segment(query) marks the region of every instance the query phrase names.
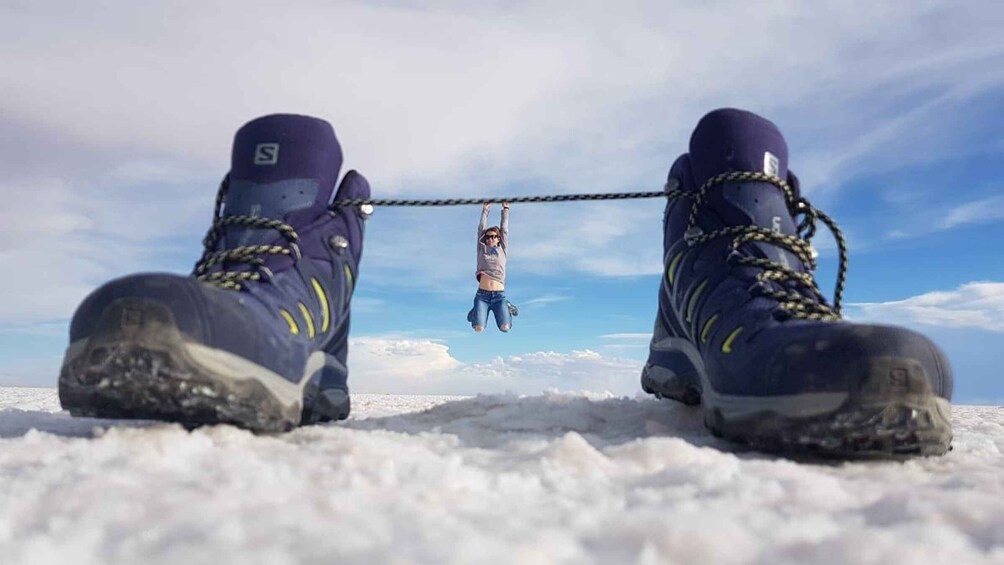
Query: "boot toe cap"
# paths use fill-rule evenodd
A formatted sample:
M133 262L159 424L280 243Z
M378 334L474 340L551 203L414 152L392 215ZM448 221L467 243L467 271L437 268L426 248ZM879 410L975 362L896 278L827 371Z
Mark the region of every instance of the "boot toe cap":
M787 339L776 342L772 356L764 367L764 383L785 392L789 392L914 393L930 392L950 400L952 388L952 375L947 359L937 346L923 335L908 329L890 326L857 324L825 324L812 331L793 333Z

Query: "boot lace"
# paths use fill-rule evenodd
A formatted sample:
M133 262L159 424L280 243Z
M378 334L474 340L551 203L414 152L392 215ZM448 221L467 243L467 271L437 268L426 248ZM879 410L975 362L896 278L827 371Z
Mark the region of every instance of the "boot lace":
M197 280L225 289L234 290L242 290L251 281L269 281L274 274L265 264L265 257L272 255L280 255L291 256L295 262L301 257L298 245L299 236L290 225L278 220L251 216L221 216L223 202L229 187L229 174L221 182L216 199L212 224L203 241L204 250L202 256L194 267L193 274ZM286 245L247 245L216 251L216 245L225 227L235 225L263 229L272 229L280 233L286 240ZM233 264L242 265L251 265L249 270L228 270ZM210 272L212 268L219 265L221 269Z
M841 309L847 269L847 251L845 238L833 219L813 206L803 197L796 198L793 189L784 179L760 172L732 171L709 178L696 193L677 189L678 183L674 178L665 189L669 198L692 198L693 202L684 238L691 247L703 244L722 237L732 237L729 258L730 264L756 267L762 270L756 276L755 293L775 300L783 314L791 318L828 321L841 319ZM794 219L801 217L794 235L782 234L760 226L732 226L706 233L697 225L697 213L706 200L708 190L726 183L747 181L766 182L776 187L783 193L788 211ZM816 220L821 220L830 230L836 241L839 253L839 263L833 305L827 304L812 274L816 270L818 254L810 242L816 231ZM801 260L807 272L800 272L782 264L763 258L753 257L740 252L740 246L755 242L770 243L789 250Z

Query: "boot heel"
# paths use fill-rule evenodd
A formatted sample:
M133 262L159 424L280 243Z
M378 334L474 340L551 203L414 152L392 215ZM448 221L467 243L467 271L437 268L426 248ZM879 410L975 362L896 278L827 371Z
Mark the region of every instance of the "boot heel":
M641 384L644 391L659 398L670 398L691 406L701 403L701 385L703 366L696 348L685 339L668 337L651 344L649 359L642 371Z

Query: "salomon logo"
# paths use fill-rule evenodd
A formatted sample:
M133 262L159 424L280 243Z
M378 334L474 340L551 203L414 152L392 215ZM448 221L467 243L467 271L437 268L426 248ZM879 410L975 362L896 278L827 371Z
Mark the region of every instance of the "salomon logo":
M777 177L779 176L779 160L777 156L769 152L764 153L763 167L766 174Z
M899 367L893 367L889 373L888 378L891 390L901 390L899 391L907 390L909 381L908 373L906 369Z
M254 165L274 165L278 163L279 143L263 143L257 145L254 154Z

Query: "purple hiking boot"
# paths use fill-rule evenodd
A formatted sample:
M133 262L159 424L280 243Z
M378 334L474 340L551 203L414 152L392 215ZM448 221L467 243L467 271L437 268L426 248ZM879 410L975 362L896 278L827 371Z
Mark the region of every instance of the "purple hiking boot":
M788 169L787 145L775 124L750 112L722 108L703 117L692 134L689 153L681 156L671 168L668 181L669 200L664 214L664 271L650 355L641 377L644 391L691 405L703 404L705 424L716 435L766 451L838 458L940 455L948 451L951 439L950 407L953 379L949 363L938 347L922 335L900 327L845 322L839 314L847 259L843 238L833 221L801 197L797 179ZM823 297L812 274L817 256L810 242L819 220L828 225L839 243L840 265L834 303Z
M350 302L362 252L364 221L371 207L330 207L342 162L341 149L330 124L317 118L294 115L271 115L248 122L235 135L231 168L217 195L213 224L204 241L205 250L192 275L139 274L112 281L93 292L78 308L71 323L69 344L58 383L62 406L76 416L151 419L179 422L189 427L223 422L259 431L284 431L300 424L347 418L350 408L346 365ZM369 199L368 181L351 170L342 179L334 199Z

